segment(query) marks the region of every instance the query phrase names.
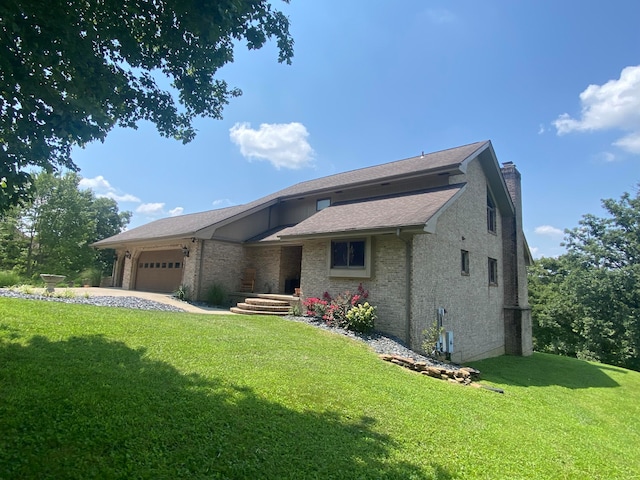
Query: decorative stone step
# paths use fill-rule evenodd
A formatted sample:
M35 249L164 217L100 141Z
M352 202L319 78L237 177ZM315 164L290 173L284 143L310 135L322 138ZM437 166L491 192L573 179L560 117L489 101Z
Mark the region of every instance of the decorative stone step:
M287 307L287 308L291 307L289 301L260 298L246 298L244 302L245 304L263 306Z
M237 304L237 308L245 310L254 311L265 311L286 314L289 312L290 308L289 304L281 305L255 304L246 302L242 302Z
M259 310L248 310L238 307L233 307L229 310L233 313L248 315L268 315L283 316L288 314L288 310L285 312L263 311Z

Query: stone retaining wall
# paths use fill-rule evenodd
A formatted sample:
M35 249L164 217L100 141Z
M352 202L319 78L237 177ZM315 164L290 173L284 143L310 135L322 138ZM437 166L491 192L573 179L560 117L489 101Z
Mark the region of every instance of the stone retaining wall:
M472 367L448 367L429 364L425 362L416 361L413 359L397 355L381 354L380 357L381 359L418 372L424 375L464 385L469 385L473 382L479 380L480 376L480 372Z

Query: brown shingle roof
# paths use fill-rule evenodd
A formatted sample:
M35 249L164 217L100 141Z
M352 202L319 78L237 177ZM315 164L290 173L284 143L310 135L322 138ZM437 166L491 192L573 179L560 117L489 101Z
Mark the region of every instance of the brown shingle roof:
M466 160L473 157L475 153L486 147L489 141L482 141L463 146L391 162L332 175L299 183L246 204L198 213L160 219L94 243L95 247L106 247L119 244L154 239L182 238L196 236L197 232L213 225L224 222L274 201L318 192L334 190L356 185L364 185L392 179L398 177L405 177L459 168Z
M392 179L394 177L402 177L422 174L432 171L439 171L458 168L466 160L490 142L482 141L463 146L437 152L425 154L397 161L336 174L296 184L264 198L278 198L301 195L319 191L336 189L359 184L375 183L380 181Z
M193 236L201 229L225 220L246 210L246 206L241 205L215 210L160 219L97 242L92 245L99 247L121 243L139 241L154 238L181 238Z
M299 237L312 235L346 233L360 231L373 231L383 229L391 229L409 227L417 227L424 228L429 220L433 219L457 194L463 190L464 185L455 185L420 193L344 204L338 204L324 209L296 225L287 229L280 234L281 238Z

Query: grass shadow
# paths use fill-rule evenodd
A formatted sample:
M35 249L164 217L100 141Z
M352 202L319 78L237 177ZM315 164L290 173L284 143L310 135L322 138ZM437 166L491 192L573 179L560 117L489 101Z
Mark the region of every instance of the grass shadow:
M614 367L592 363L574 358L540 353L535 353L529 357L507 356L496 357L472 363L473 367L481 371L481 379L494 383L522 386L550 386L555 385L573 389L598 388L611 388L621 386L605 372L608 371L624 372L624 370Z
M58 341L39 336L18 343L14 334L0 345L0 478L173 478L282 479L317 478L454 479L445 466L433 465L429 475L422 468L393 458L394 439L376 431L372 418L346 419L335 413L299 412L262 398L250 389L224 381L183 374L170 364L147 358L144 349L132 349L123 343L98 336L77 337Z

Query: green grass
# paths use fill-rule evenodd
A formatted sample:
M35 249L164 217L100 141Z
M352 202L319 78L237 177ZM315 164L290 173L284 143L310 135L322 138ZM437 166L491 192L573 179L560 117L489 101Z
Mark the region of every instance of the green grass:
M382 361L363 344L303 324L270 317L214 316L138 311L0 298L0 478L85 478L374 479L586 479L640 479L640 373L572 359L539 354L527 358L503 357L475 363L487 384L505 389L505 394L455 385L423 376Z

